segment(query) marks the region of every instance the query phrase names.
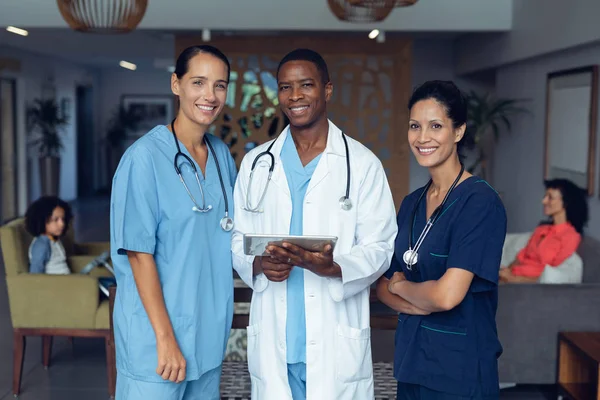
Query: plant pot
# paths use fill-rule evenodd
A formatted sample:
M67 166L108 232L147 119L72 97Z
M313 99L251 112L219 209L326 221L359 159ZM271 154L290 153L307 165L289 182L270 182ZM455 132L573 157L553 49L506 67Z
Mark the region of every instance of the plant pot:
M60 163L60 157L39 157L39 170L41 186L41 192L42 196L58 196L59 191Z

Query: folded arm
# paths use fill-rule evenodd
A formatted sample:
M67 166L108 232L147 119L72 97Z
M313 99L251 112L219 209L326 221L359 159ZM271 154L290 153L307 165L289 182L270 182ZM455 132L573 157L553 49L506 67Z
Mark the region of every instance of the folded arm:
M431 313L419 308L405 299L389 291L388 288L390 280L383 276L377 281L377 295L380 301L387 305L387 306L400 313L412 315L427 315Z
M393 283L390 288L391 292L405 299L420 309L430 312L438 312L447 311L452 309L462 302L468 291L474 276L473 272L457 268L449 268L439 280L433 280L417 283L404 280Z

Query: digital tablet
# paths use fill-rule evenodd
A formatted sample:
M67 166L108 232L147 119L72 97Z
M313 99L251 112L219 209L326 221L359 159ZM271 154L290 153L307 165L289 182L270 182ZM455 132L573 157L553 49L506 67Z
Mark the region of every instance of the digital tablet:
M275 245L281 246L284 241L298 246L309 251L323 251L326 245L331 245L334 249L338 238L334 236L314 236L306 235L302 236L288 235L244 234L243 238L244 242L244 251L246 255L251 255L258 256L265 255L265 248L271 243Z

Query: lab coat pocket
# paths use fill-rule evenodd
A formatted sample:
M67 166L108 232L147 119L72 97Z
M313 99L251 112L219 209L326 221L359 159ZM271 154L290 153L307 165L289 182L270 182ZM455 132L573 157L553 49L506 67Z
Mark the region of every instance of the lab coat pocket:
M370 328L359 329L339 324L337 327L337 335L335 343L336 367L336 376L338 380L344 383L349 383L372 378L372 369Z
M260 324L255 324L247 327L247 349L248 367L249 373L252 378L260 379L261 375L260 360L261 349L260 342L260 336L261 328Z
M420 326L420 344L422 357L418 367L418 371L425 372L429 375L436 376L443 376L456 381L462 381L465 373L465 353L467 349L468 339L466 328L452 327L423 321Z

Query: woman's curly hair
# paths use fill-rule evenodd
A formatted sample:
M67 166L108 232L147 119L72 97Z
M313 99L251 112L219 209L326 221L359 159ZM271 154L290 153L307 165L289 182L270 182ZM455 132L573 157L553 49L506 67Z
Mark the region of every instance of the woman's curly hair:
M66 202L55 196L43 196L31 204L25 214L25 226L27 231L33 236L38 236L46 233L46 224L50 219L55 208L60 207L65 211L65 227L63 231L62 236L66 234L72 218L72 211L70 205Z
M588 221L589 215L587 199L587 192L576 185L572 181L565 179L553 179L544 181L545 188L558 190L561 193L564 207L566 211L566 216L567 220L576 230L578 232L583 235L584 228Z

